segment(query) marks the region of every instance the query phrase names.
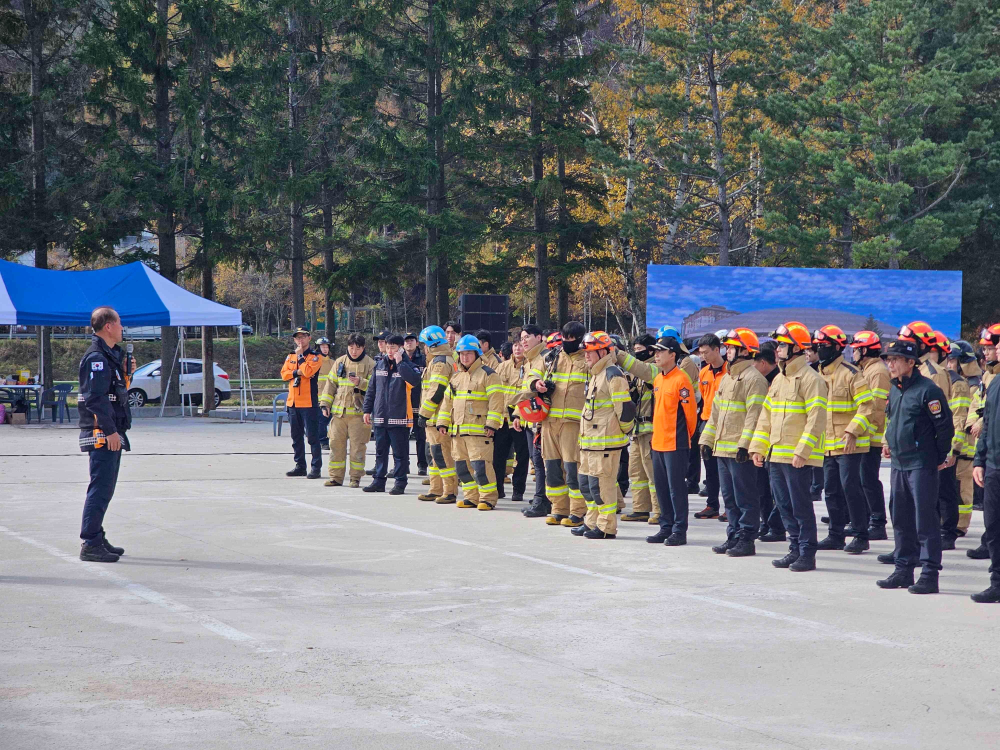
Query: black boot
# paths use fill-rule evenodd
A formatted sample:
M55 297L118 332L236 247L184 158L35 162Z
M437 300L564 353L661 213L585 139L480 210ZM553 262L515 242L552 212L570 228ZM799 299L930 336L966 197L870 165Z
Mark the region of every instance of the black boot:
M888 539L886 528L885 526L877 527L879 526L870 526L868 532L870 541L879 541Z
M583 536L586 532L590 531L590 527L583 525L579 526L571 529L571 534L575 536Z
M843 533L845 537L852 537L857 535L857 531L853 525L854 524L848 523L845 527Z
M385 482L373 481L371 484L363 488L363 492L385 492Z
M712 547L712 551L717 554L726 554L729 549L735 545L737 540L735 536L727 539L721 544Z
M292 477L307 476L307 471L305 466L296 466L293 470L286 472L286 477Z
M855 555L859 555L870 549L870 542L866 539L862 539L856 536L849 544L844 547L844 551L848 554Z
M956 546L955 540L954 538L942 536L942 550L944 551L955 550Z
M109 552L116 555L120 556L124 555L124 548L114 546L110 544L106 537L102 533L102 543L105 549Z
M815 555L800 555L798 559L789 565L789 570L793 572L801 572L812 571L816 569Z
M405 490L405 485L395 484L394 485L388 494L393 495L400 495L404 494Z
M727 550L726 555L730 557L743 557L755 555L755 545L754 540L749 538L743 539L741 538Z
M772 542L782 542L786 541L786 532L778 530L768 530L766 533L759 537L759 541L767 543Z
M836 539L829 535L825 538L817 543L817 550L822 550L826 551L831 550L844 550L846 545L844 539Z
M989 559L990 555L987 547L983 543L979 547L972 549L966 551L967 557L978 560L985 559Z
M895 560L894 553L887 553L885 554L879 554L877 557L877 561L880 563L890 565L895 565Z
M654 535L646 537L647 543L654 544L661 544L665 543L667 539L670 535L660 531Z
M902 569L896 568L888 578L877 581L877 586L884 589L891 589L906 588L914 584L914 575L912 569Z
M686 534L678 532L674 532L665 540L664 544L671 547L687 545Z
M592 539L615 539L617 534L609 534L595 527L595 528L587 530L583 535L585 538Z
M82 543L79 558L83 561L111 563L119 561L119 555L113 553L107 550L103 544L92 544Z
M971 595L971 599L975 602L980 603L996 603L1000 602L1000 586L991 585L989 588L981 592Z
M523 493L513 492L511 499L512 502L522 502L524 499Z
M551 505L547 499L539 499L537 498L532 501L530 505L521 512L525 517L532 518L544 517L548 516L551 511Z
M320 471L316 470L310 470L307 475L306 474L307 479L317 479L321 477Z
M935 594L939 593L938 582L938 576L936 573L932 574L922 573L916 583L908 587L908 591L913 594Z
M772 565L777 568L789 568L793 563L797 561L800 555L797 543L790 546L789 551L784 557L774 560L772 560Z

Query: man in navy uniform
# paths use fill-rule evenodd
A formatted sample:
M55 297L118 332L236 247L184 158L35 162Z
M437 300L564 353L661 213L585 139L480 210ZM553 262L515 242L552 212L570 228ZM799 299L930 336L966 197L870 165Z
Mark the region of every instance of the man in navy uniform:
M954 428L952 417L944 392L929 378L922 375L917 366L920 350L916 341L904 336L891 344L885 355L891 378L883 456L891 460L891 513L895 542L894 554L878 556L880 562L896 565L889 578L876 582L879 587L886 589L907 587L911 594L938 594L938 579L942 557L942 541L938 508L939 472L945 468L950 455ZM914 567L922 564L922 573L914 585Z
M123 339L123 329L119 315L110 307L99 307L92 312L91 324L94 334L92 343L82 358L79 371L80 390L78 407L80 432L79 443L81 451L89 453L90 480L82 517L80 560L97 562L117 562L125 549L110 545L105 535L103 521L116 487L122 451L131 449L126 434L132 423L127 400L128 383L135 362L118 345Z

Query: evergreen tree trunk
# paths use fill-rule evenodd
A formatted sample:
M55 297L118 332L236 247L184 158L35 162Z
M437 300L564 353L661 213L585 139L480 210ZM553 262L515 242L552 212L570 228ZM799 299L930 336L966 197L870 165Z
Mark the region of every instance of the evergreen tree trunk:
M545 235L545 205L541 184L544 177L544 152L542 140L542 115L540 101L540 52L538 42L534 40L538 35L537 19L532 19L532 41L530 53L530 68L534 90L529 111L529 122L530 134L533 144L532 167L533 218L536 300L536 324L544 329L550 327L550 312L548 250Z
M289 203L290 261L292 282L292 295L291 324L293 330L305 325L304 281L304 227L302 202L293 197ZM299 36L298 21L294 11L289 10L287 15L289 47L288 78L288 122L290 139L297 146L299 130L298 75L298 46ZM288 164L289 188L296 193L296 180L298 171L295 147Z
M439 162L437 130L439 126L438 115L438 70L435 46L434 0L429 0L427 22L426 100L427 136L427 150L430 163L436 167L427 175L426 196L426 209L428 220L425 251L425 308L428 325L444 323L446 318L439 317L440 303L438 297L439 271L440 261L437 255L438 229L434 222L434 218L438 213L438 196L439 174L436 166Z
M214 372L214 326L202 326L202 360L203 364L202 403L202 415L208 417L214 408L215 387ZM204 259L202 268L201 289L201 296L208 300L214 300L214 289L213 266L209 253L210 232L206 226L203 248ZM242 371L238 377L242 378Z
M563 187L558 200L558 211L559 235L557 240L559 272L557 282L557 307L558 325L561 327L569 321L569 285L568 281L569 239L568 231L569 227L569 211L567 203L565 182L566 178L565 158L560 151L557 161L557 176Z
M329 197L329 190L326 186L324 190L323 221L324 236L323 261L323 268L328 275L333 273L334 269L333 242L333 208L332 201ZM323 295L324 317L326 329L325 335L329 339L331 356L336 352L336 328L335 311L329 282L324 287Z

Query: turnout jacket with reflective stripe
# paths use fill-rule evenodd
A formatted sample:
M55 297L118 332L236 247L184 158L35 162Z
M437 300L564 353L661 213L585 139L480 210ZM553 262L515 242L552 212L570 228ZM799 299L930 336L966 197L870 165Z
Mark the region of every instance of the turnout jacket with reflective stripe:
M886 421L886 413L890 381L889 371L884 361L877 357L865 357L858 365L868 384L872 397L872 408L869 420L871 424L869 435L869 442L871 447L877 447L882 445Z
M855 449L851 453L867 453L870 449L870 439L874 401L867 379L858 368L845 362L842 355L825 366L821 365L820 370L828 388L825 448L826 455L834 456L846 454L844 434L849 433L856 437Z
M443 401L451 378L455 371L455 362L452 351L446 343L429 349L428 362L422 374L422 380L421 401L419 407L419 415L433 422Z
M497 373L500 379L503 389L505 402L504 415L504 424L508 422L512 413L512 409L517 403L517 398L527 365L527 360L522 358L520 363L516 363L512 357L502 362L497 369Z
M981 422L982 418L981 412L985 404L985 395L989 386L995 375L1000 369L1000 362L994 363L987 363L985 370L978 379L978 385L973 391L966 427L970 430L976 423Z
M920 358L919 371L926 377L933 381L941 390L944 394L946 399L951 399L951 379L946 368L942 365L931 362L932 353L928 353Z
M992 378L990 384L986 391L982 416L983 424L977 443L974 461L974 466L990 469L1000 468L1000 379Z
M779 363L780 372L773 380L756 425L749 452L762 454L769 461L790 464L795 455L803 459L811 466L823 466L827 412L827 385L823 378L811 367L803 354Z
M503 416L506 410L504 389L499 376L493 369L483 364L482 359L478 357L467 370L459 361L458 371L453 374L437 416L436 426L449 428L451 435L470 436L485 436L487 427L496 430L503 424Z
M698 421L696 400L693 387L686 373L675 366L667 373L660 372L654 379L653 392L654 405L652 449L663 452L689 449Z
M617 366L615 357L609 354L592 366L586 388L585 399L580 425L578 444L581 450L589 451L616 450L627 445L635 417L635 407L630 396L628 384L623 371Z
M951 381L951 396L949 400L949 407L952 413L954 429L954 436L952 442L952 452L957 456L973 457L975 448L966 432L965 427L972 400L970 387L966 378L956 371L948 370Z
M767 379L755 368L751 360L740 360L729 365L729 370L720 381L716 390L709 418L702 431L700 444L711 448L715 456L729 458L736 457L739 448L749 449L758 418L768 392Z
M332 416L337 417L362 415L364 399L375 365L374 360L364 354L358 361L351 360L350 356L345 354L334 361L325 376L321 375L322 390L319 399L321 405L329 408ZM348 377L354 373L360 380L356 387Z
M547 378L555 383L555 390L550 393L551 397L550 412L547 420L557 419L578 422L581 417L587 379L587 365L581 350L568 355L560 348L550 350L542 359L541 368L531 368L528 377L530 388L533 392L538 381L545 379L554 359L555 365Z

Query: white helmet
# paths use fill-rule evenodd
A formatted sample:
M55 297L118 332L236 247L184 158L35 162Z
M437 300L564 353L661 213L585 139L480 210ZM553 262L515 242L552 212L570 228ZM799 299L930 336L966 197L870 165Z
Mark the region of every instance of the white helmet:
M714 332L714 335L722 341L729 333L729 329L721 329ZM727 348L723 343L720 347L720 354L725 360L727 352Z

